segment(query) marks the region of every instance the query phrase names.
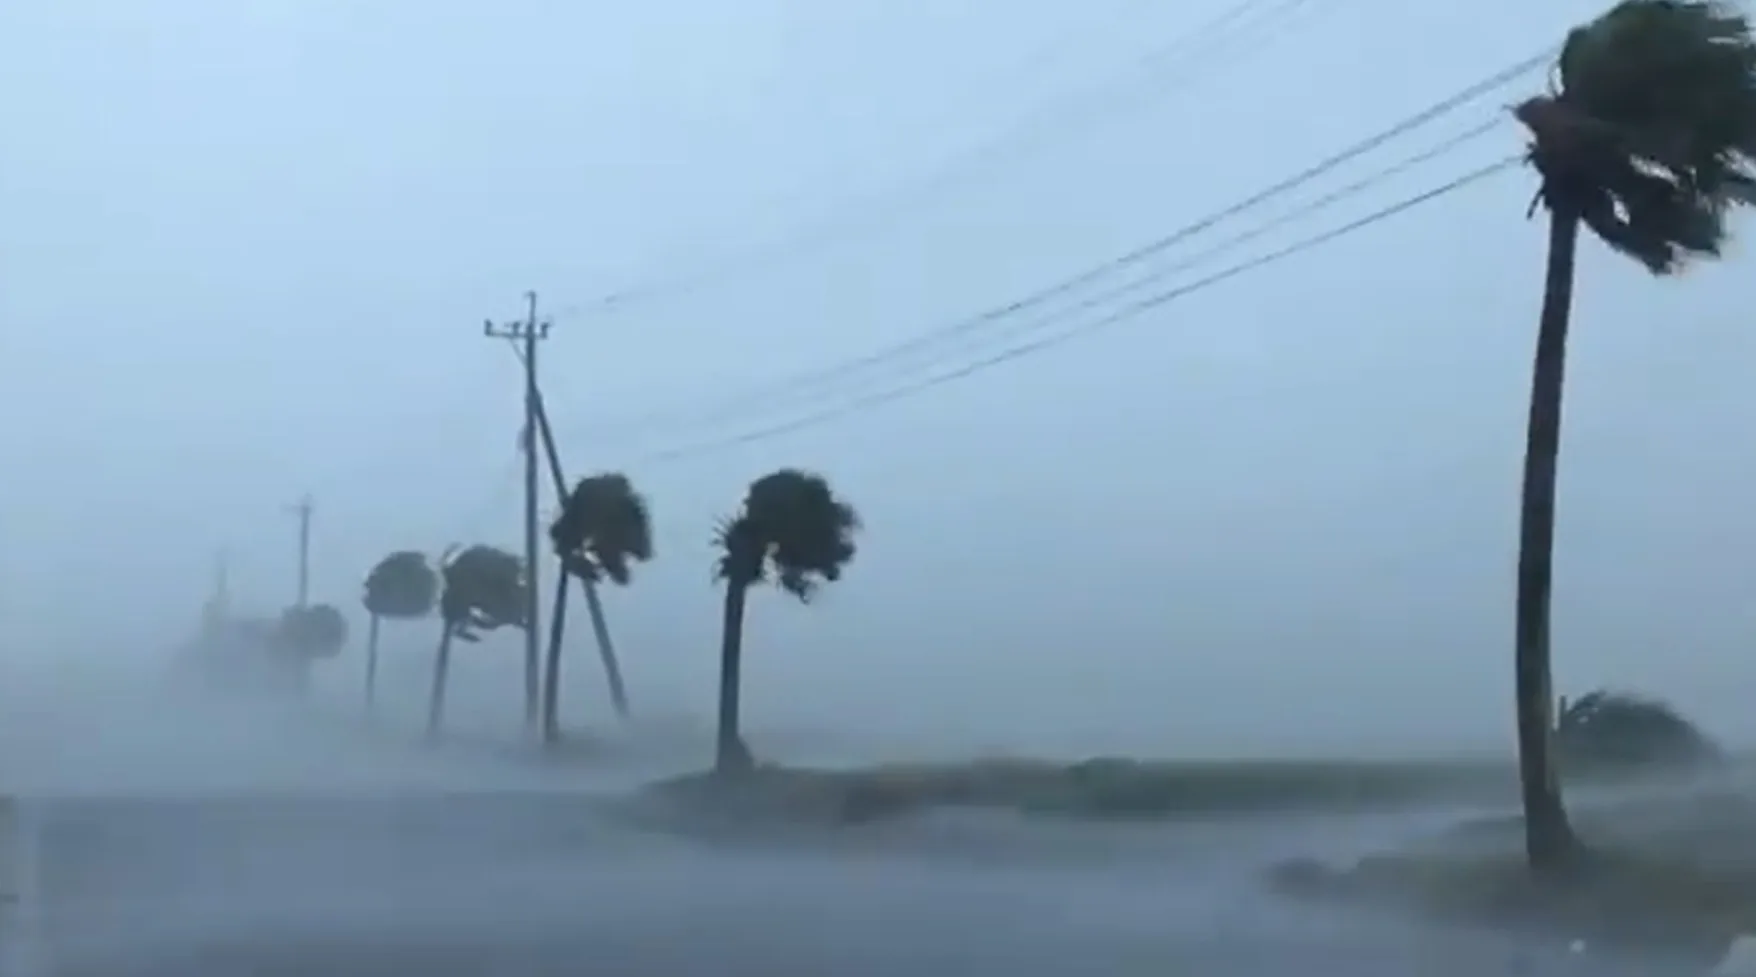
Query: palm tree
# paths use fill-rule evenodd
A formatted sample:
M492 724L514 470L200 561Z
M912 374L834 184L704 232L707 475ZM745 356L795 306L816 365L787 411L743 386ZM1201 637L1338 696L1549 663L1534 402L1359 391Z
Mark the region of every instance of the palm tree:
M440 576L442 585L439 601L442 630L436 653L429 706L428 736L436 736L442 727L452 639L473 643L480 641L480 632L507 626L520 628L527 627L525 595L527 580L522 559L508 552L483 544L460 549L453 547L441 558Z
M1542 180L1536 199L1549 213L1547 273L1535 353L1522 485L1515 651L1519 746L1527 854L1533 869L1563 866L1580 849L1561 800L1551 742L1550 600L1555 503L1564 367L1580 226L1657 276L1677 272L1692 259L1717 257L1727 234L1725 218L1732 205L1756 202L1756 49L1747 20L1730 6L1705 0L1625 0L1597 19L1570 32L1560 53L1551 90L1517 105L1515 115L1530 131L1528 159Z
M345 645L348 631L345 618L336 607L325 603L289 607L284 610L274 628L272 640L279 648L296 657L309 661L336 657Z
M716 541L720 551L715 576L725 584L715 771L726 775L749 770L753 761L740 736L739 707L743 624L747 594L752 585L770 580L803 603L808 603L824 583L837 581L856 553L854 538L861 525L856 510L836 496L823 476L792 469L781 469L751 483L739 513L721 524Z
M544 741L554 743L559 737L558 703L561 650L564 636L569 577L582 579L594 633L618 715L627 718L626 697L596 585L604 579L623 587L631 581L632 564L649 561L654 555L648 504L623 473L604 473L581 479L564 500L559 514L549 528L550 538L560 562L545 667L543 713Z
M581 587L586 597L602 662L606 673L613 705L619 717L626 720L629 712L628 698L616 655L604 617L596 579L591 576L579 576ZM570 495L562 468L557 447L542 393L538 388L534 401L534 412L537 432L544 450L557 498L565 501ZM571 575L564 571L558 575L556 606L561 614L565 613L566 580ZM552 623L551 636L562 633L563 624Z
M369 625L365 679L365 697L367 712L371 711L374 704L381 618L412 620L425 617L433 611L438 598L439 580L426 555L417 551L398 551L385 556L369 573L364 584L362 602L369 615Z
M316 661L338 656L345 645L348 632L346 620L338 609L329 604L306 604L287 607L267 628L261 650L267 656L266 662L293 690L304 691L308 686L312 667Z

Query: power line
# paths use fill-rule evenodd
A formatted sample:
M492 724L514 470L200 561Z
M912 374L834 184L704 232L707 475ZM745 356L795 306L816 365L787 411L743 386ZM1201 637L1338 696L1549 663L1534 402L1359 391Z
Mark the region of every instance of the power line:
M1069 292L1117 268L1126 267L1237 214L1294 188L1533 69L1552 54L1552 49L1504 68L1426 109L1250 197L1111 261L987 313L923 334L852 361L802 375L801 380L825 380L845 375L967 332ZM727 438L644 455L647 462L661 462L775 437L921 392L1069 339L1086 330L1104 327L1173 299L1281 259L1363 227L1487 175L1505 164L1498 165L1339 228L1138 302L1090 324L1011 347L992 356L800 417ZM1110 300L1162 279L1169 271L1184 270L1295 219L1324 208L1394 174L1428 160L1492 128L1493 121L1466 130L1427 151L1310 202L1263 225L1233 237L1172 268L1103 293ZM775 383L720 404L720 410L767 395L769 391L794 392L795 384ZM502 481L485 507L498 507L508 485ZM1088 310L1101 302L1100 298L1063 311L1062 315ZM479 524L479 515L468 521ZM1034 326L1051 324L1038 320Z
M865 396L796 419L727 438L649 454L640 459L638 463L655 464L768 439L823 423L925 392L1124 321L1189 295L1335 240L1498 173L1522 161L1516 155L1475 170L1435 188L1404 199L1355 220L1185 284L1135 301L1098 319L1010 347L989 357L932 375L909 384Z
M1139 300L1096 320L1008 348L989 357L923 378L910 384L865 396L797 419L728 438L646 455L644 463L657 463L776 437L898 400L944 385L1127 320L1183 297L1330 242L1435 199L1501 171L1521 161L1516 155L1470 172L1443 185L1372 212L1363 217L1183 285Z
M790 394L801 383L828 381L967 332L1072 291L1112 271L1145 259L1222 221L1300 185L1535 68L1553 55L1551 48L1493 74L1418 113L1238 203L1095 268L987 312L920 335L851 361L765 385L731 400L733 406L769 396L776 387ZM666 460L725 445L740 444L775 436L914 393L1022 355L1015 348L974 364L801 418L698 447L661 452L649 458ZM1308 241L1262 259L1257 259L1171 292L1177 296L1289 255L1312 244ZM1382 173L1331 194L1279 219L1272 227L1326 205L1387 174ZM1264 227L1223 243L1206 254L1228 249L1266 231ZM1401 169L1439 153L1437 149L1391 169ZM1043 340L1023 345L1026 350L1041 348ZM1137 282L1117 291L1134 291L1141 283ZM1474 130L1458 137L1460 141L1473 135ZM1102 318L1093 329L1112 320ZM1062 341L1051 336L1049 343Z
M774 398L795 395L802 390L842 381L847 377L953 339L984 330L992 324L1073 293L1113 273L1153 257L1214 226L1295 189L1543 65L1553 54L1553 47L1508 66L1422 110L1246 198L1111 259L1020 298L830 366L810 369L772 380L715 401L690 414L716 416L772 402ZM651 424L675 416L675 412L653 412L630 419L627 424Z
M594 301L564 308L557 316L616 310L627 305L687 291L732 275L756 262L778 259L858 229L863 222L892 220L923 199L993 163L1032 138L1050 133L1050 128L1100 119L1106 100L1137 83L1135 76L1145 71L1160 83L1159 92L1199 78L1204 60L1218 60L1232 42L1250 39L1252 29L1281 27L1292 14L1318 0L1240 0L1216 16L1137 58L1122 78L1080 90L1031 112L993 137L957 153L920 176L858 200L769 243L746 248L732 257L708 262L691 272L666 276L619 289ZM1259 35L1255 48L1267 36ZM1266 16L1250 20L1258 12Z
M1058 60L1072 47L1079 38L1080 30L1068 30L1059 32L1045 44L1039 45L1017 63L1009 73L1015 77L1033 73ZM1102 26L1114 27L1134 18L1144 8L1152 4L1152 0L1124 0L1120 10L1110 10Z
M1503 118L1496 116L1451 136L1431 147L1297 206L1251 228L1228 237L1190 256L1097 292L1074 304L1042 316L1004 324L1008 327L996 331L991 338L1002 339L1032 332L1044 325L1103 306L1157 284L1178 273L1197 268L1220 256L1294 222L1318 213L1490 133L1503 124Z
M1031 334L1065 319L1098 309L1159 284L1179 273L1198 268L1244 244L1252 242L1286 225L1329 208L1374 186L1443 155L1470 141L1490 133L1503 122L1496 116L1460 132L1433 146L1314 199L1249 229L1233 235L1191 256L1090 295L1075 304L1045 314L1006 323L992 334L975 337L984 341L1009 339ZM939 364L925 363L930 368Z

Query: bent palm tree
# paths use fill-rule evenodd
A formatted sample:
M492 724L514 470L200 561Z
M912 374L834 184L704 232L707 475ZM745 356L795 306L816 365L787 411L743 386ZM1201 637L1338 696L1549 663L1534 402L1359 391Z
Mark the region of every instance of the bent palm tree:
M624 474L606 473L583 478L566 497L559 514L550 527L550 537L560 563L545 666L543 724L545 741L554 742L559 736L558 702L561 650L563 642L569 577L577 577L586 583L585 591L595 636L618 715L625 717L628 707L596 584L605 579L622 587L630 583L633 564L650 560L654 556L648 504Z
M746 771L752 765L751 755L741 740L739 712L741 685L742 633L748 589L768 579L803 603L808 603L824 583L837 581L856 553L854 538L861 525L856 510L836 496L823 476L784 468L752 482L739 513L722 523L716 539L720 550L715 576L725 583L715 770L724 775Z
M1548 869L1564 865L1579 847L1563 805L1553 758L1550 625L1553 538L1564 368L1580 226L1656 275L1674 274L1692 259L1717 257L1727 234L1725 218L1732 205L1756 202L1756 49L1747 20L1730 6L1699 0L1624 0L1604 15L1570 33L1557 60L1556 83L1548 94L1527 99L1514 112L1530 133L1528 160L1542 179L1537 198L1549 215L1547 271L1534 360L1521 500L1515 659L1519 749L1527 854L1533 868Z
M435 657L428 716L428 736L436 736L442 727L452 641L479 642L481 633L505 626L520 628L527 626L525 594L526 584L523 561L509 552L477 544L458 551L454 548L442 558L440 573L442 587L439 602L442 630Z
M375 697L381 619L415 620L431 614L437 602L439 587L438 576L423 553L415 551L398 551L385 556L369 573L364 583L362 602L369 615L369 624L364 692L367 711L371 711Z
M1725 753L1707 734L1662 699L1627 692L1599 689L1584 694L1568 704L1564 698L1558 702L1555 741L1563 761L1600 768L1623 769L1666 767L1673 769L1701 768L1722 762Z
M619 717L625 719L629 712L628 697L602 608L596 580L589 576L579 576L581 588L585 595L614 707ZM537 429L547 460L557 499L564 501L570 496L560 462L559 454L541 390L537 389L534 403L534 411ZM557 583L556 607L564 614L567 573L562 572ZM564 625L552 624L551 633L557 633Z

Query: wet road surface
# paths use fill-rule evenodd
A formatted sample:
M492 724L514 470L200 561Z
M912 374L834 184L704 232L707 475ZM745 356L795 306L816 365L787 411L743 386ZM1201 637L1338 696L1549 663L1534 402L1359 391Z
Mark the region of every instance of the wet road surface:
M1096 845L1085 828L983 823L974 818L889 826L887 833L783 845L772 838L696 840L641 831L605 817L596 799L581 795L499 793L442 796L75 801L43 808L45 930L56 974L119 977L427 975L434 977L663 973L677 976L991 974L1095 977L1195 972L1254 977L1333 972L1362 977L1636 972L1595 960L1589 969L1557 945L1523 946L1490 934L1425 930L1375 917L1286 905L1261 893L1258 870L1287 852L1357 842L1341 824L1253 837L1267 827L1187 829L1182 837L1129 829Z
M1292 854L1342 858L1431 829L1459 813L1148 827L1049 824L967 815L786 835L692 837L632 823L608 805L637 775L581 786L581 775L469 752L426 751L313 727L289 739L292 719L235 726L213 714L198 724L59 745L57 764L15 764L21 782L34 782L33 816L40 829L45 957L58 977L514 977L662 974L672 977L892 977L904 974L1087 977L1204 974L1226 977L1439 977L1501 974L1664 974L1650 966L1575 956L1557 943L1521 944L1495 934L1427 929L1375 916L1289 905L1262 892L1261 870ZM25 757L23 740L0 741L0 757Z

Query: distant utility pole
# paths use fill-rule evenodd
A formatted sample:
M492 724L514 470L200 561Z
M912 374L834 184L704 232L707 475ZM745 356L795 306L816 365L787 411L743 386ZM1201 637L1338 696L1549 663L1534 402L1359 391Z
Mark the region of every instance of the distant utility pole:
M288 507L288 511L298 518L298 565L296 606L303 608L309 604L309 567L311 524L314 508L314 502L310 496L306 495L298 502Z
M230 618L229 569L229 554L222 548L215 554L214 577L209 597L204 607L203 620L204 635L214 635L220 633Z
M484 322L483 333L490 338L515 341L521 344L525 375L524 424L521 442L524 455L524 541L526 574L525 655L525 717L527 726L534 729L538 721L540 693L539 600L539 471L536 444L539 403L537 349L539 340L547 338L551 323L538 318L536 292L526 292L527 310L525 319L497 325L491 320Z

